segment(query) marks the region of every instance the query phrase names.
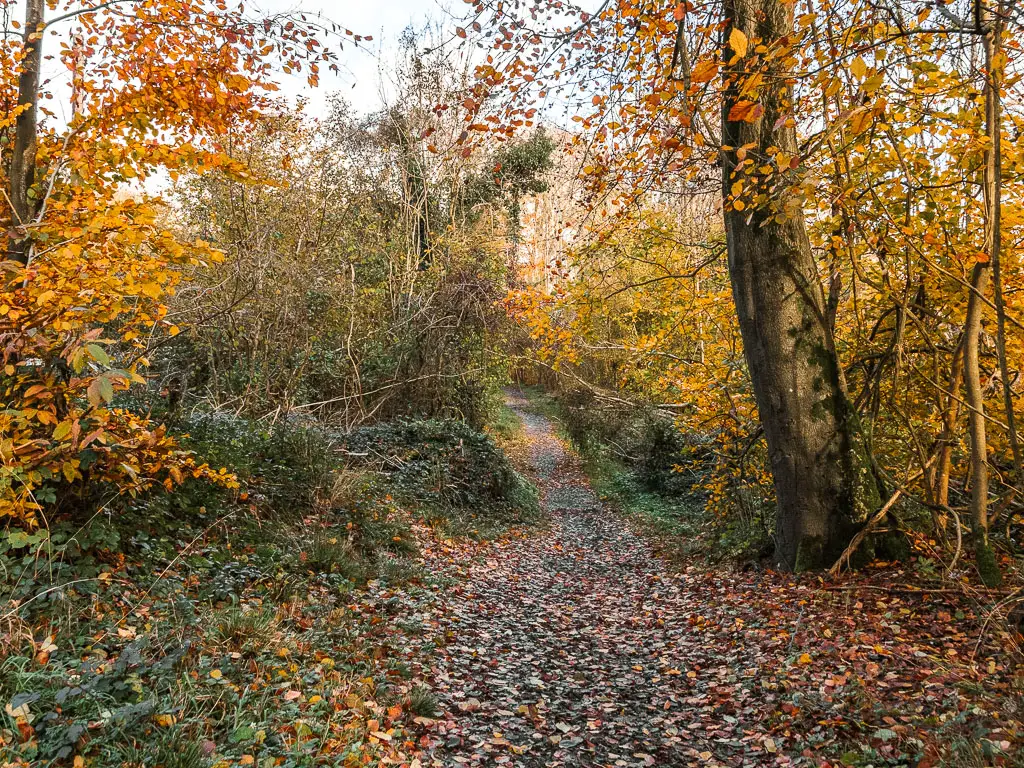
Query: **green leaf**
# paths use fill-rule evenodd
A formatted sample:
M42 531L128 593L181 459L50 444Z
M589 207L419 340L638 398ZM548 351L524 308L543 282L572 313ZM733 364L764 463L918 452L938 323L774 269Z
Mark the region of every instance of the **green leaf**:
M86 349L95 361L108 368L112 362L103 347L94 343L86 344Z
M26 532L19 530L15 530L7 533L7 541L10 546L15 549L21 548L27 546L31 543L31 537Z
M109 377L104 376L99 378L99 392L103 399L108 403L112 402L114 395L114 389L111 381Z
M101 375L92 381L87 390L87 396L90 403L94 406L98 406L103 402L109 403L113 400L114 394L114 389L109 375Z

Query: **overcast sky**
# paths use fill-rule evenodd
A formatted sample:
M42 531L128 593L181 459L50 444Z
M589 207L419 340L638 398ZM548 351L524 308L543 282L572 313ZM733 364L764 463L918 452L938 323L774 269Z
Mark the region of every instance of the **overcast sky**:
M461 11L462 2L456 8L450 0L260 0L248 6L253 10L272 12L296 11L322 15L326 19L337 23L356 34L373 36L372 43L361 43L359 48L346 44L340 56L340 75L322 71L319 89L309 89L303 76L281 84L289 96L304 95L310 99L309 112L319 114L328 94L340 91L359 113L371 112L381 107L379 65L391 61L391 54L402 31L409 26L420 29L431 22L445 24L451 19L449 8Z

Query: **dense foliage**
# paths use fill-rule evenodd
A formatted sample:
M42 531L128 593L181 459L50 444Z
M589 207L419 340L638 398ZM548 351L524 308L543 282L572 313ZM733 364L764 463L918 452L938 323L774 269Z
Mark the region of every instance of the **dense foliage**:
M767 1L654 7L632 2L606 3L597 14L538 3L554 15L547 25L500 4L476 3L476 22L494 43L491 62L478 70L480 94L517 86L499 121L502 127L553 94L572 100L580 174L590 194L578 230L571 252L549 262L553 276L513 296L509 305L526 327L543 362L560 367L570 388L579 376L598 390L674 411L682 431L706 436L716 447L705 490L715 512L734 511L752 489L761 500L795 485L810 469L784 476L772 456L793 456L800 442L772 447L793 423L806 438L835 409L838 439L865 460L834 457L866 492L856 528L880 521L956 545L965 529L973 533L982 576L994 584L999 578L988 542L991 530L1004 554L1018 547L1022 474L1016 423L1021 411L1020 179L1015 138L1020 117L1019 20L1003 2L941 3L912 11L903 4L787 4ZM818 391L821 402L776 418L786 390ZM801 517L788 497L778 497L776 544L787 520ZM778 262L802 276L794 285L763 283ZM740 268L748 252L774 254L757 268ZM832 449L820 454L819 469L831 463ZM790 352L766 359L773 344ZM795 505L810 505L812 488Z

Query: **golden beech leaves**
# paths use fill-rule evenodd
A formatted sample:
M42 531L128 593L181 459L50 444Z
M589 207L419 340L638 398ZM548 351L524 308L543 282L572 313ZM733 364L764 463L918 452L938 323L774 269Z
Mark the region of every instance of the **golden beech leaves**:
M748 40L746 35L737 27L733 27L730 32L729 37L729 47L735 52L736 56L742 59L746 56L748 47Z
M740 101L733 105L729 110L728 117L729 121L735 121L754 122L763 114L764 110L760 104L748 101Z
M668 3L654 8L630 0L616 0L585 21L570 42L542 23L541 4L529 2L504 10L494 24L513 31L513 47L494 46L489 63L493 73L483 87L512 82L517 89L501 119L508 127L512 116L553 95L581 101L570 146L581 159L579 179L599 226L573 243L575 263L552 290L511 297L510 310L524 323L544 360L585 370L614 370L620 387L647 401L697 404L700 422L681 415L684 425L722 440L722 455L745 457L745 473L757 473L750 460L759 441L743 366L735 347L712 342L708 327L728 328L728 314L689 314L694 302L730 302L715 261L672 264L665 254L652 260L653 217L666 217L678 228L697 209L702 227L677 240L711 250L721 231L703 217L708 209L742 211L751 223L804 220L829 308L829 322L854 405L864 416L880 466L894 478L918 468L914 492L928 503L948 503L949 473L968 488L961 348L972 270L991 261L982 178L993 139L986 131L982 37L975 28L955 28L956 12L969 19L972 3L943 4L949 15L924 7L894 21L899 3L834 2L795 6L793 32L769 43L747 34L724 15L723 4ZM1019 137L1024 128L1024 41L1018 20L1006 22L1001 48L992 55L992 70L1001 74L1001 264L1005 301L1005 349L1013 381L1005 405L991 286L986 294L980 343L992 464L1005 479L993 492L1011 504L1013 471L1005 413L1024 407L1024 331L1024 162ZM723 103L726 121L744 123L771 120L774 148L722 146ZM924 465L953 444L945 479ZM713 380L722 401L696 395ZM637 274L640 264L660 263L663 274ZM650 313L642 316L621 304L628 295ZM722 195L722 155L734 157ZM611 306L602 309L597 297L620 289ZM696 273L698 286L665 275ZM658 333L664 316L678 319L670 332ZM728 500L727 482L714 490L712 500Z
M146 181L163 172L171 177L214 170L247 178L246 168L221 150L227 135L244 130L273 106L267 95L276 88L268 78L274 60L293 70L307 68L314 81L320 62L335 66L311 27L281 16L255 22L237 5L218 9L191 0L155 0L82 14L89 4L78 2L49 3L43 11L54 20L74 19L76 32L57 50L46 50L54 38L42 35L43 55L56 56L71 74L72 86L64 121L42 109L35 126L35 168L27 194L32 218L26 222L16 215L9 195L0 201L5 251L27 235L28 262L4 261L0 270L0 363L0 516L13 516L31 525L44 504L55 502L68 485L88 479L120 493L136 494L158 485L171 486L189 478L204 477L231 486L233 477L200 464L146 416L119 405L119 394L145 382L146 346L161 335L179 332L168 319L164 300L174 292L183 268L223 259L211 243L182 241L166 226L171 212L161 198L140 191ZM19 67L27 55L22 38L10 34L0 40L0 147L10 146L19 114ZM11 171L6 151L0 169L0 184L7 190ZM31 97L46 104L53 95L44 83Z

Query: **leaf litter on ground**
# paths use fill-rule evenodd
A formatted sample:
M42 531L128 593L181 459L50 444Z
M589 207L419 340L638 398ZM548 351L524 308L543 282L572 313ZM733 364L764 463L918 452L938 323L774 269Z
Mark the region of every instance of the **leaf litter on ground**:
M1021 725L1011 665L998 633L981 634L984 617L966 596L953 590L899 591L886 588L906 573L878 570L880 588L863 575L837 589L826 589L815 576L794 577L767 571L725 571L694 564L674 572L628 524L605 508L589 486L578 459L557 440L549 421L515 402L530 442L530 459L550 524L538 531L518 532L480 550L449 542L425 550L429 568L451 575L455 583L433 607L432 623L442 642L431 668L432 682L446 709L432 731L424 765L601 766L958 765L969 756L987 755L990 765L1010 765L1016 756Z

